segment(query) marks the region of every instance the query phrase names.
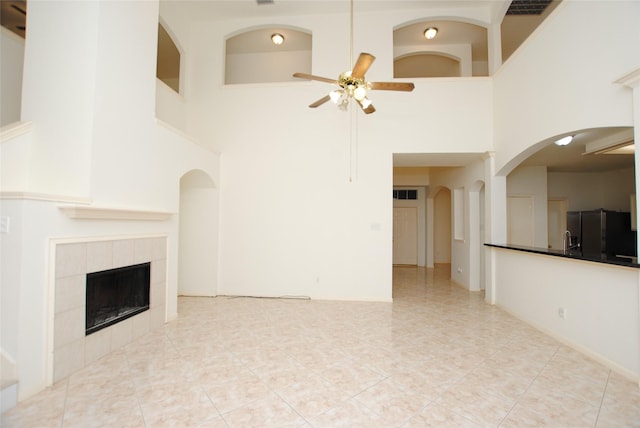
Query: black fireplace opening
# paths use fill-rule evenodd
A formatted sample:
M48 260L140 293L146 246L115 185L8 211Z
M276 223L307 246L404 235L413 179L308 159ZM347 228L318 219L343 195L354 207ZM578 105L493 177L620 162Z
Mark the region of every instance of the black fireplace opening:
M85 334L88 335L149 309L150 281L150 262L86 274L86 323Z

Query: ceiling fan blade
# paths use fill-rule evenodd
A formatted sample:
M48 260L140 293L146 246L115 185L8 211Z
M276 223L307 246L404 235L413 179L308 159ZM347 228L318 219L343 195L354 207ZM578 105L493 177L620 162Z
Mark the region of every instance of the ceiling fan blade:
M413 83L403 82L370 82L369 85L371 90L381 90L402 91L412 91L415 87Z
M361 101L356 100L362 109L365 114L370 114L376 111L376 110L373 105L373 104L370 103L366 108L363 105Z
M360 55L351 73L351 77L357 79L362 79L375 59L375 56L364 52L360 54Z
M324 82L332 84L338 84L337 80L313 75L304 73L298 73L298 72L293 74L294 77Z
M310 108L315 108L325 103L330 100L330 96L328 95L327 95L322 98L316 101L309 105Z

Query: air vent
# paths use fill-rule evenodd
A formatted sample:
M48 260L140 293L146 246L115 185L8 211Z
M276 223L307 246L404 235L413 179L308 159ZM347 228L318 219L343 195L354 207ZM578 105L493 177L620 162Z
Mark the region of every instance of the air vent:
M546 8L550 4L552 0L513 0L511 3L507 12L507 15L540 15Z
M274 0L256 0L256 1L258 5L269 4L273 4L274 2Z

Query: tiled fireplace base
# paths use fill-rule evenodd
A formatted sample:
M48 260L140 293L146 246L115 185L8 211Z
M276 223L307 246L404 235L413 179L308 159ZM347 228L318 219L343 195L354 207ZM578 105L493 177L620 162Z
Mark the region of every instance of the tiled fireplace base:
M53 309L52 382L57 382L101 357L143 335L163 325L165 321L167 250L167 237L142 237L142 238L87 240L75 242L54 242L55 252L54 296ZM85 312L86 274L99 271L127 266L151 261L150 309L85 337Z

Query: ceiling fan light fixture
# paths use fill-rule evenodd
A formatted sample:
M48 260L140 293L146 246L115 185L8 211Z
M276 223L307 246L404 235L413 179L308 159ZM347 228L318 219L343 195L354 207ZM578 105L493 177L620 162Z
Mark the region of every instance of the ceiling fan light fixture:
M568 135L555 141L554 144L556 144L558 146L565 146L571 143L573 137L572 135Z
M364 85L358 85L353 92L353 96L356 100L361 101L366 98L367 92L366 86Z
M438 33L438 29L435 27L429 27L424 31L424 35L426 39L430 40L434 38L437 34Z
M365 97L361 100L360 101L362 108L366 110L372 103L372 101Z
M331 91L329 94L331 101L337 104L340 99L341 95L342 95L342 91L338 90L334 90L336 91Z
M281 45L284 41L284 36L278 33L275 33L271 35L271 39L274 44L277 45Z

